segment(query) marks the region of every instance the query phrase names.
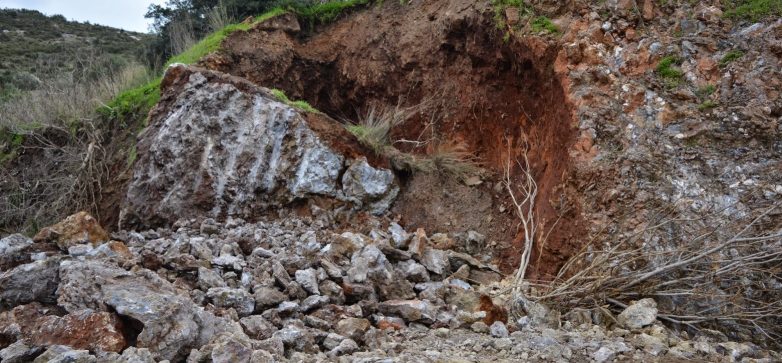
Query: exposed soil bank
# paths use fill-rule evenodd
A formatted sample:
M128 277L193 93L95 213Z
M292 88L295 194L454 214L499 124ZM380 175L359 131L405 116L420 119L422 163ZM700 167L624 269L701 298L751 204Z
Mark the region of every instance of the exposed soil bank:
M261 85L283 89L291 98L304 99L327 114L353 120L372 105L415 105L425 100L432 105L434 117L424 116L409 121L397 131L397 138L420 141L434 139L438 142L465 146L496 174L491 181L477 187L469 187L430 175L412 175L394 209L408 227L423 227L429 232L462 232L476 230L499 244L502 268L507 271L517 266L520 243L516 219L506 191L496 185L511 149L512 159L520 155L522 134L530 135L532 146L530 160L540 189L538 212L548 229L559 218L540 257L534 256L536 276L554 273L578 245L577 238L582 230L578 207L569 202L561 185L570 165L568 149L576 138L571 107L553 70L558 48L536 39L502 41L502 32L496 29L486 5L464 0L424 2L415 6L402 6L390 2L351 15L347 18L312 34L302 32L293 16L281 17L247 32L238 32L226 40L223 52L202 62L209 67L246 78ZM432 152L430 147L407 150L421 153Z

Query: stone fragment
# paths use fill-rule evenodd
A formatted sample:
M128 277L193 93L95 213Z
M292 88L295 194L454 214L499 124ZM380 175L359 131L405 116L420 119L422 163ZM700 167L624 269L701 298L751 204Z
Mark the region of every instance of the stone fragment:
M609 342L611 343L602 346L596 351L592 354L592 358L599 363L607 362L613 360L617 355L631 350L627 345L621 342Z
M638 329L650 325L656 321L658 311L656 302L650 298L644 298L630 305L621 313L617 317L618 323L628 329Z
M56 300L55 292L57 291L59 280L59 265L62 258L54 256L45 259L18 266L10 270L0 274L0 309L8 309L20 305L30 303L35 301L43 303L53 304Z
M97 220L86 212L83 211L67 217L62 221L54 225L44 228L36 234L33 240L37 242L54 242L62 251L67 251L69 247L79 244L83 244L87 243L95 245L108 241L109 237L105 230L99 224Z
M421 264L428 270L433 273L437 275L443 275L447 273L450 269L450 265L447 252L442 250L432 249L434 248L429 248L425 250L420 259Z
M506 338L510 335L509 334L508 330L503 322L499 321L494 321L489 328L490 335L496 338Z
M41 346L64 345L77 349L85 349L93 351L119 352L127 346L127 342L123 334L123 325L115 314L85 310L77 311L61 317L54 315L47 315L51 310L36 303L28 305L19 306L6 315L13 320L3 324L15 324L19 329L19 339L32 346Z
M329 297L325 296L316 295L312 295L303 300L300 305L300 310L306 313L321 307L329 302Z
M32 361L41 351L42 347L30 346L20 340L7 346L0 351L0 361L4 363L24 363Z
M227 287L226 283L217 271L203 267L198 267L198 281L197 283L199 288L206 291L212 288L219 287Z
M118 360L118 363L156 363L155 359L149 349L143 348L129 347L123 351L121 355Z
M406 327L406 323L405 323L404 319L398 317L380 316L375 316L375 325L378 329L383 330L400 330Z
M473 332L485 334L490 332L490 328L484 322L480 321L472 323L470 327Z
M256 311L262 311L266 309L274 307L278 305L287 299L287 296L278 290L274 288L266 287L256 287L253 295L256 305Z
M253 354L253 348L251 343L246 336L238 336L231 334L222 334L212 344L213 346L210 354L211 362L216 363L249 363Z
M410 236L400 225L392 221L389 225L388 232L390 233L392 241L393 241L394 247L399 248L403 248L407 247L408 241L409 243Z
M350 354L359 350L359 346L354 340L350 339L344 339L339 345L329 352L329 355L336 356Z
M50 347L42 354L37 357L33 361L33 363L97 363L97 358L93 356L86 350L75 350L70 347L62 345L55 345Z
M390 170L384 169L376 169L369 165L365 157L362 157L352 162L345 172L342 178L343 192L346 199L355 203L360 206L365 206L372 213L379 216L389 209L396 197L399 191L399 187L394 183L394 175Z
M330 351L331 350L337 347L343 340L347 339L347 338L341 335L331 332L333 333L328 333L325 339L323 340L322 345L325 349Z
M431 281L429 274L424 266L418 263L413 260L406 260L408 261L403 261L398 264L398 269L405 279L415 283Z
M240 316L246 316L252 314L255 308L255 300L250 293L243 289L237 289L225 287L216 287L214 288L210 288L207 292L207 298L209 298L215 306L225 308L234 308Z
M414 258L419 259L423 254L426 247L427 249L427 237L425 232L422 228L418 228L412 238L408 246L408 250Z
M246 335L252 339L259 340L269 339L277 329L274 326L259 315L251 315L241 319L240 323L243 328Z
M410 322L430 323L436 320L437 308L432 304L425 300L388 300L380 303L378 307L379 311L384 314L398 316Z
M23 250L33 244L33 240L21 234L13 234L0 239L0 260L10 256Z
M359 318L346 318L339 321L335 329L336 332L341 335L355 340L360 340L365 332L371 327L371 323L367 319Z
M318 288L318 284L317 271L312 268L308 268L310 269L296 271L295 276L297 282L309 293L315 295L320 295L320 292Z

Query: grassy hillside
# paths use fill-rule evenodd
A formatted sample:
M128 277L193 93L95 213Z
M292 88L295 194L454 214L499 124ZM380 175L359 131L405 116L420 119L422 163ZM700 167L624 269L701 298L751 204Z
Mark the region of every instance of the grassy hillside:
M23 91L38 88L43 80L64 75L81 79L95 79L101 75L94 74L95 69L108 68L117 69L136 59L143 52L144 42L150 35L131 32L100 25L67 21L63 16L46 16L37 11L30 10L0 9L0 83L0 97L6 96ZM97 68L95 62L101 63Z

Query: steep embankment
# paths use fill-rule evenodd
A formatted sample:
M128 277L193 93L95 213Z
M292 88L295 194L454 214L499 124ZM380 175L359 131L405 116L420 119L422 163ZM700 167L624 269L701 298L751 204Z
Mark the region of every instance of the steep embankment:
M529 155L540 191L536 210L547 229L559 218L558 226L551 232L545 254L535 253L534 273L552 275L578 247L583 228L580 209L567 188L560 188L570 169L569 147L575 142L574 120L571 107L553 67L558 51L556 43L540 39L513 38L506 42L489 15L488 4L469 1L450 1L401 6L372 7L313 33L301 30L295 16L287 15L247 32L237 33L227 39L219 53L202 61L206 66L246 78L256 83L282 89L291 96L306 100L319 110L356 122L372 107L426 104L425 110L392 131L395 138L414 141L396 145L403 150L421 154L437 154L439 145L460 147L474 155L493 173L483 184L469 186L447 177L418 172L403 179L405 186L394 210L405 225L430 231L451 233L477 231L499 247L505 258L501 263L506 271L517 267L522 233L515 224L515 207L511 204L504 187L496 185L507 162L521 157L525 133L533 144ZM472 253L492 254L492 250L478 246ZM514 178L521 172L513 167Z

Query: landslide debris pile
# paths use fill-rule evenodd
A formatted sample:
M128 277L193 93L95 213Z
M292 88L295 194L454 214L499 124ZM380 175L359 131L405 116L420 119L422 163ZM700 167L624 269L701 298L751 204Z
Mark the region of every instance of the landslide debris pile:
M485 293L505 287L492 267L468 255L434 248L437 240L419 230L413 233L377 217L365 221L367 233L334 230L335 212L314 209L311 217L290 216L254 223L230 218L223 224L211 219L177 221L172 227L139 232L119 231L109 238L93 218L82 212L40 232L33 240L17 234L0 239L0 359L4 362L132 362L185 361L189 362L452 361L480 361L500 359L511 361L586 361L681 359L732 361L753 358L768 361L782 357L750 344L731 342L717 332L707 332L693 340L685 339L656 322L657 307L652 299L644 299L617 316L612 330L594 324L589 311L575 311L565 316L564 325L545 312L512 323Z

